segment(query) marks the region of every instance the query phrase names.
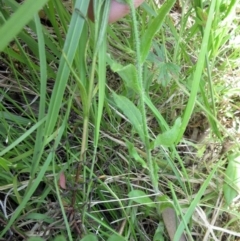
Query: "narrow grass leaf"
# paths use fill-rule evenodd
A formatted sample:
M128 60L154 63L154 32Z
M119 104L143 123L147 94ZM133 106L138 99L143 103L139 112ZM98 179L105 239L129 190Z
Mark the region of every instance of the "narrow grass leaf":
M191 233L187 224L184 217L183 212L178 199L174 189L173 186L174 185L170 182L169 184L172 195L172 197L174 202L173 206L174 204L174 209L172 207L172 210L176 209L177 211L178 216L180 216L186 230L187 235L190 237L191 237L191 234ZM181 241L186 241L186 238L184 234L182 234L180 239L178 240ZM173 235L175 235L176 231L176 226L173 231ZM192 241L194 240L192 238L188 239ZM176 215L175 214L175 219L178 219ZM169 210L171 213L170 209Z
M103 2L103 8L102 10L100 6L100 2L98 2L98 14L96 17L96 29L98 33L97 36L97 40L94 51L97 53L102 44L106 37L106 32L108 24L109 13L110 7L110 0L105 0L107 1Z
M9 172L10 169L9 168L12 164L10 163L12 162L10 162L4 158L2 157L0 157L0 167L2 167L5 171Z
M179 130L177 141L178 142L180 141L187 126L193 111L193 110L197 96L198 91L204 65L205 61L205 57L207 53L209 40L211 29L212 22L214 17L214 12L216 1L217 0L213 0L212 2L211 0L211 4L207 21L204 33L200 52L198 57L198 61L196 67L196 69L194 73L192 86L190 96L184 113L183 118L182 124Z
M99 138L100 126L104 104L105 97L105 93L106 73L106 61L105 57L106 53L106 39L105 39L99 49L98 58L99 59L98 64L98 71L99 81L98 85L99 89L98 96L98 108L96 112L95 132L94 145L96 147L97 147Z
M62 101L65 88L69 77L70 71L68 64L65 60L65 57L62 55L59 68L57 75L56 81L49 106L48 117L46 124L46 134L49 135L53 130L57 120ZM86 15L88 7L89 0L82 1L80 0L76 0L75 6L67 35L63 51L66 55L68 61L71 66L78 46L78 42L81 36L84 25L85 19L80 16L78 12L79 11ZM84 51L86 50L81 50Z
M13 178L12 182L13 184L13 189L14 195L16 199L16 203L20 204L22 201L22 197L18 189L19 182L19 178L18 175L15 175Z
M18 124L27 126L27 125L31 123L30 119L23 117L22 116L13 114L6 111L0 111L0 118L3 118L10 121L14 122Z
M78 86L81 98L82 105L83 111L83 116L86 116L87 112L87 107L86 109L87 103L87 98L88 100L87 95L88 97L87 92L82 80L80 78L75 71L68 61L66 56L63 52L63 55L67 64L68 64L70 70L72 75L74 76L76 81L77 81ZM80 66L80 73L83 69L82 66ZM74 94L71 89L70 88L70 93L71 91L73 95Z
M55 169L55 156L53 156L52 164L52 168L54 177L55 190L57 195L59 205L60 205L61 210L63 218L65 224L65 228L67 232L68 238L69 241L73 241L72 234L70 226L64 206L63 202L59 189L57 177ZM65 125L65 129L68 125L68 116L69 118L71 108L74 95L72 95L68 103L68 107L66 112L63 125ZM58 136L57 135L57 139L54 144L57 145L54 147L58 146L62 136L63 132L60 132Z
M148 55L151 48L152 42L152 40L155 35L160 29L165 18L168 14L176 1L177 0L169 0L165 2L160 9L157 16L153 19L153 21L149 23L148 27L141 39L141 63L144 63Z
M38 122L33 126L17 139L3 150L0 152L0 156L2 156L8 152L25 139L38 128L46 121L46 117L43 118L43 119Z
M4 49L8 44L22 29L38 12L48 1L49 0L38 0L40 1L32 0L26 0L21 6L11 17L0 29L1 42L0 43L0 52L4 50ZM31 11L28 10L31 9Z
M162 131L169 130L170 128L164 118L159 111L152 102L150 98L147 96L145 96L145 102L146 104L152 112L157 120L159 124L159 126Z
M26 206L29 200L32 196L34 192L43 178L50 164L53 159L55 154L54 152L50 152L48 156L40 170L38 174L36 179L33 181L31 186L29 186L29 188L22 200L22 201L14 212L10 219L8 223L5 227L0 234L0 237L4 237L3 236L10 228L13 223L22 211ZM65 128L66 123L62 123L64 124L58 129L58 135L55 139L55 144L54 142L53 148L56 149L59 144L63 133Z
M203 196L206 189L209 185L210 182L219 166L220 165L216 164L211 172L207 178L202 185L200 189L194 199L191 203L187 211L184 216L184 223L182 220L181 223L179 225L174 237L173 241L177 241L180 240L180 236L181 237L185 227L185 224L188 224L193 214L196 207L199 203L202 196Z
M229 163L228 164L225 175L223 190L224 195L226 203L230 206L235 198L239 195L240 191L240 153L234 153L236 154L229 155L228 158Z
M47 223L51 223L55 221L54 219L49 217L48 215L39 213L30 213L23 218L26 220L37 220L42 221Z
M35 15L35 21L37 33L38 41L39 58L40 62L40 98L39 111L38 120L41 120L45 115L46 100L46 96L47 76L48 76L47 71L47 64L45 46L44 38L42 28L42 26L39 18L38 15ZM34 149L33 160L32 164L31 177L34 177L37 168L40 160L41 154L42 153L38 150L43 150L44 146L44 125L41 125L37 130L36 139Z
M144 191L140 190L134 190L130 192L129 191L128 197L133 201L139 204L140 204L150 207L156 207L155 203L150 199Z
M139 110L134 104L134 103L130 101L130 100L123 96L118 95L114 93L113 92L113 97L114 101L117 106L124 114L129 120L135 130L136 130L140 137L143 142L144 140L144 136L142 124L142 116Z
M15 211L8 223L3 230L0 235L1 238L9 229L15 220L19 215L24 208L26 207L27 203L33 194L43 177L48 167L52 160L53 156L53 152L51 152L46 160L39 173L38 174L37 178L32 184L32 185L27 193L18 207Z

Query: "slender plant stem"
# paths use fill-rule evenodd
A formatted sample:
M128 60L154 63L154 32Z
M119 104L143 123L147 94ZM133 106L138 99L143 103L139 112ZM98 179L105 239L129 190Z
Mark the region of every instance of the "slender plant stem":
M76 175L75 180L75 185L78 185L80 173L81 168L85 158L85 153L87 148L88 138L88 131L89 119L90 111L92 100L92 95L94 83L94 78L96 62L96 53L93 58L92 67L91 71L89 87L88 94L87 106L86 111L86 115L84 116L83 131L82 138L82 142L80 156L79 161L77 167ZM71 203L73 207L74 206L76 199L76 192L73 192L72 201Z
M140 111L142 115L142 122L144 134L144 139L147 157L147 159L150 175L154 190L157 193L159 193L158 182L158 178L155 174L155 170L150 148L150 144L149 140L150 140L148 129L146 114L145 103L145 92L143 80L143 67L141 62L140 43L139 35L138 30L138 25L136 17L136 13L134 5L132 0L128 0L131 9L133 24L133 28L136 44L135 42L136 47L137 63L137 71L138 79L140 90Z

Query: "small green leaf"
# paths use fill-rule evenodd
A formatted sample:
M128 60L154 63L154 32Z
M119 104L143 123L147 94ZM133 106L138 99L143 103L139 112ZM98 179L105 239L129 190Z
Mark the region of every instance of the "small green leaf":
M110 236L107 241L126 241L126 239L121 236L115 234L111 236Z
M43 221L47 223L51 223L55 221L53 220L55 219L51 218L45 214L37 213L29 213L25 218L25 219L30 220L38 220Z
M65 237L61 235L62 236L59 236L55 237L54 241L66 241L66 238Z
M202 26L205 26L208 18L208 14L201 9L202 8L197 7L197 14L198 18L196 20L197 23Z
M118 95L114 93L113 92L113 97L114 101L119 109L120 109L129 120L139 135L142 140L143 142L144 140L143 128L142 123L142 116L139 110L130 100L123 96Z
M230 206L235 198L239 195L240 191L240 153L236 153L234 154L233 154L228 157L229 161L226 171L225 180L224 179L225 182L223 186L223 190L225 199L227 204Z
M90 234L86 235L83 239L80 240L83 241L98 241L98 240L96 236L92 234Z
M45 241L45 240L39 237L32 237L27 240L28 241Z
M128 194L129 198L137 203L150 207L156 207L155 203L150 199L144 191L140 190L134 190L132 191Z
M135 66L131 64L126 65L128 66L122 66L122 68L117 70L116 72L117 72L124 82L125 86L129 88L135 92L135 93L139 93L140 91L139 83L137 77L137 71Z
M164 241L163 232L164 234L164 227L162 223L159 223L158 227L155 232L153 239L153 241Z
M181 126L181 117L177 118L175 122L173 127L169 130L165 131L164 133L160 134L157 136L155 141L154 142L154 148L155 148L161 145L169 147L170 146L174 144L175 144L176 141L178 136L179 130Z
M148 169L148 167L145 161L140 157L135 148L133 144L127 141L126 140L126 144L128 148L129 153L135 160L136 161L141 164L142 167Z
M158 197L157 196L157 201L161 204L159 205L158 206L159 210L161 213L167 208L173 208L173 204L172 203L167 195L162 195Z
M136 68L133 64L129 64L125 66L122 65L118 63L114 60L107 56L107 61L112 71L118 73L119 75L122 79L123 80L126 87L131 89L132 90L136 93L139 93L140 89L139 84L137 77L137 72Z

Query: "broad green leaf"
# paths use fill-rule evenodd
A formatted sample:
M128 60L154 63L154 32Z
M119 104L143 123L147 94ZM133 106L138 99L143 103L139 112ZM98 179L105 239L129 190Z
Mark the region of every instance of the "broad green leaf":
M140 190L134 190L132 191L128 194L129 199L130 198L137 203L150 207L156 207L155 203L150 199L144 191Z
M228 157L229 161L226 171L225 180L224 179L225 182L223 188L224 196L227 204L230 206L235 198L239 195L240 191L240 153L234 154L233 154Z
M129 88L138 94L140 90L139 82L138 81L137 76L137 72L136 68L133 64L129 64L125 66L122 65L118 63L114 60L107 56L107 61L112 71L118 73L119 75L122 79L123 80L126 87Z
M177 118L175 122L173 127L169 130L165 131L164 133L160 134L157 136L155 141L154 142L154 148L155 148L161 145L169 147L173 145L176 141L178 136L179 129L181 125L181 117Z
M1 42L0 43L0 52L4 50L4 49L8 44L22 29L38 12L48 1L49 0L43 0L39 1L33 0L26 0L22 5L11 17L0 29ZM28 10L31 9L31 11Z
M90 234L86 235L83 239L80 240L83 241L98 241L98 240L96 236L92 234Z
M141 164L142 167L148 169L148 167L145 161L140 157L135 148L133 144L127 141L126 140L126 144L128 148L129 153L134 159L136 161L140 164Z
M114 234L115 235L110 236L107 241L126 241L126 239L118 235Z
M165 18L170 11L176 1L177 0L169 0L165 2L160 9L157 16L153 19L153 21L149 23L148 27L141 39L141 64L142 62L143 64L146 59L151 48L152 42L152 40L155 35L160 29Z
M144 141L143 127L142 124L142 116L139 110L130 100L123 96L118 95L114 93L113 92L113 97L114 101L117 106L124 114L129 120L143 141Z
M139 83L137 77L137 72L136 68L133 64L129 64L125 66L124 67L123 65L121 69L114 69L115 66L114 65L112 70L116 72L117 72L124 82L125 86L129 88L138 94L140 90L140 88ZM119 65L118 66L119 68Z

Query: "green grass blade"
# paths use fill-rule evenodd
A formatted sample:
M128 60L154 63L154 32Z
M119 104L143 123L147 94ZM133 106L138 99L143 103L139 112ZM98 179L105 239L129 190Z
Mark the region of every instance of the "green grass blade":
M98 32L99 32L98 37L98 39L95 51L97 51L98 55L98 76L99 80L98 85L99 89L98 96L98 110L96 111L95 128L94 146L97 147L98 143L100 129L100 125L102 116L103 109L105 98L106 73L106 51L107 47L106 38L106 32L108 20L110 5L110 1L107 1L104 7L103 11L103 15L101 19ZM96 28L99 27L97 23Z
M99 49L98 58L98 73L99 81L98 85L99 89L98 96L98 109L96 112L95 125L95 129L94 146L97 147L98 143L99 136L100 126L102 115L104 104L105 99L105 95L106 75L106 57L105 59L106 53L106 39L105 39Z
M141 39L141 63L144 63L148 55L152 44L152 40L155 35L160 29L165 18L170 11L176 1L177 0L167 0L160 9L157 16L154 19L150 24L149 22L149 27L144 33L144 34Z
M49 166L55 155L56 154L52 151L51 151L48 156L42 167L41 167L37 177L29 188L22 201L11 217L11 218L6 226L1 233L0 236L1 237L8 231L15 220L26 206L29 200L32 196L34 192L43 178ZM65 128L66 123L65 123L59 128L58 132L59 131L58 135L56 138L55 143L53 147L55 149L59 145L61 138L62 135Z
M3 150L0 152L0 156L2 156L8 152L25 139L38 128L46 121L47 117L44 117L43 119L38 122L34 125L22 135L12 143Z
M214 11L216 2L216 0L212 0L210 8L208 18L206 25L202 42L201 49L199 54L195 72L194 71L192 87L190 95L184 114L181 127L180 127L178 135L177 141L178 143L181 139L191 117L197 96L198 91L203 69L204 68L205 58L207 52L209 39L211 30L211 27L214 15Z
M45 114L46 100L46 96L47 76L47 60L46 60L44 36L43 35L41 23L39 18L36 14L35 19L36 27L38 39L39 52L40 64L40 99L39 112L38 119L39 121L44 118ZM31 177L33 178L40 161L41 153L39 150L43 149L44 145L44 125L41 125L37 130L36 140L34 148L33 160L32 164Z
M67 216L65 212L64 206L60 192L57 178L55 170L55 166L56 164L54 159L52 167L54 176L54 180L55 188L57 196L61 210L63 217L67 232L68 236L68 240L73 241L73 237L72 239L70 224L69 224ZM74 96L73 94L69 102L68 103L68 107L66 115L64 122L67 127L67 118L69 115L71 108L73 97ZM60 137L59 141L61 139Z
M63 55L62 55L56 81L49 106L48 117L46 124L46 135L49 135L53 130L57 120L62 101L65 88L69 77L70 71L69 66L68 68L68 63L71 65L73 61L78 45L78 42L81 36L85 21L79 14L76 9L78 9L84 14L86 14L88 8L89 0L83 1L77 0L75 5L75 9L73 13L66 39L63 51L65 54L68 60L67 64ZM84 51L86 50L81 50Z
M178 241L181 236L184 230L184 223L187 224L189 223L190 218L191 218L196 207L199 204L200 200L204 193L206 189L209 185L210 182L213 177L213 176L218 168L218 167L217 163L207 178L202 185L200 189L192 202L185 215L184 216L184 222L182 221L179 225L175 235L173 241Z
M34 16L48 1L49 0L38 0L40 1L32 0L25 0L23 4L11 17L0 29L1 42L0 43L0 51L3 51L8 44L22 29ZM31 9L31 11L28 10Z

